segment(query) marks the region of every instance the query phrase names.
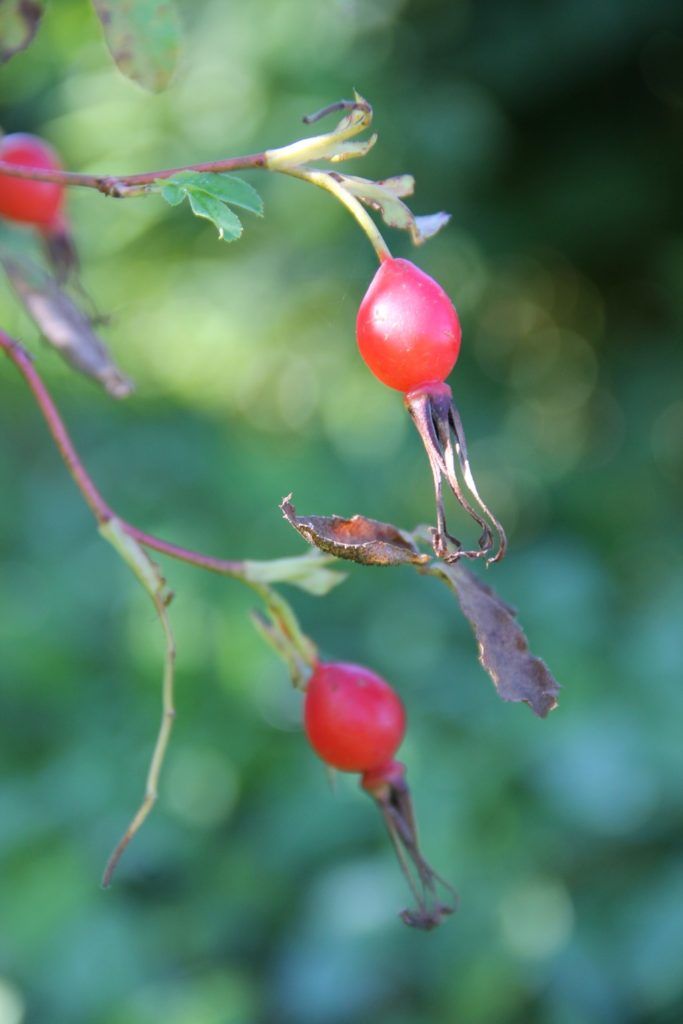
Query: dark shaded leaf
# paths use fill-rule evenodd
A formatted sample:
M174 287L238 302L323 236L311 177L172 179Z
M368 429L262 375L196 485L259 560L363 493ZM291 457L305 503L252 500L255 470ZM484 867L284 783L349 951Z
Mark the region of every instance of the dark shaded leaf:
M7 62L16 54L26 49L33 39L37 31L44 12L44 5L43 0L0 0L0 63Z
M60 217L59 220L45 228L41 233L47 257L57 282L62 285L67 282L72 275L76 275L79 268L79 260L73 236L68 223L64 217Z
M333 516L321 516L299 517L290 501L291 495L284 499L280 506L285 518L307 542L327 553L362 564L376 565L423 564L429 561L429 556L420 552L411 537L394 526L357 515L349 519Z
M170 0L93 0L93 6L102 25L107 46L120 71L146 89L156 93L162 90L169 84L175 69L180 47L180 24L174 5Z
M479 648L479 660L492 679L501 698L513 702L526 702L538 717L544 717L556 707L559 685L542 660L530 653L526 637L516 619L515 610L508 605L472 572L460 563L449 565L435 562L429 570L430 574L443 577L456 595L463 613L472 626Z
M88 318L57 285L54 281L32 264L1 253L0 259L14 292L46 340L74 369L99 382L112 397L125 398L133 389L132 382L124 376L114 363L106 346L94 331Z

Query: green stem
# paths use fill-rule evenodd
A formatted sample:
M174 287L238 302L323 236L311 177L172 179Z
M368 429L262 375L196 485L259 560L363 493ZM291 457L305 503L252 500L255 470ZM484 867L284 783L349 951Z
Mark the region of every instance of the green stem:
M330 173L304 167L281 168L280 172L310 183L334 195L349 211L367 236L375 251L380 263L392 257L387 244L377 226L358 199L345 189L341 183Z

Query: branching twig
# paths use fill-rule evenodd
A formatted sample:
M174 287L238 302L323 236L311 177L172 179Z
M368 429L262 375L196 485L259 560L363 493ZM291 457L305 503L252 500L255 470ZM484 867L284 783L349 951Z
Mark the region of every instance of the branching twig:
M279 650L286 660L297 666L296 680L302 685L316 658L315 645L303 632L288 603L267 584L275 577L256 562L220 559L177 546L144 532L117 516L102 496L84 467L58 410L26 350L0 329L0 348L17 368L29 387L44 417L51 435L69 472L97 521L102 536L111 543L133 571L153 601L165 637L165 657L162 690L162 711L161 722L147 776L144 799L108 861L103 878L104 888L109 885L117 865L127 846L145 821L157 800L159 779L175 715L173 692L175 644L166 608L170 598L163 577L143 548L150 548L203 569L240 580L254 590L264 602L270 616L270 628L277 629L280 642ZM301 578L295 572L278 577L301 583ZM280 560L293 570L298 559ZM324 585L329 588L332 584L330 572ZM333 559L323 555L322 564ZM273 563L265 563L265 567L272 569Z

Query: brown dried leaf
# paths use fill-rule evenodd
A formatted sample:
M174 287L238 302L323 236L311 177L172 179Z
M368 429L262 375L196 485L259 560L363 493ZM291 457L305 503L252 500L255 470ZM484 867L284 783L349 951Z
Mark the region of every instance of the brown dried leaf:
M430 573L444 578L456 595L463 613L472 626L479 648L479 660L492 679L501 698L506 701L527 703L541 719L557 706L557 697L560 687L543 661L529 652L527 639L516 619L516 612L472 572L460 563L450 565L434 562L430 568Z
M14 55L27 48L33 39L39 27L44 11L44 5L42 0L0 0L0 64L10 60Z
M114 398L124 398L134 389L131 381L123 375L114 363L105 345L94 331L89 319L53 281L34 265L2 252L0 260L14 292L48 343L57 350L64 360L75 369L102 384L105 390Z
M362 564L386 566L404 564L422 565L429 561L429 556L420 552L412 538L395 526L357 515L349 519L336 516L320 516L298 517L288 495L280 505L284 517L308 543L327 553Z
M169 0L93 0L94 8L102 26L107 46L117 66L122 73L149 91L158 92L167 87L173 75L179 55L181 38L180 23L174 4Z

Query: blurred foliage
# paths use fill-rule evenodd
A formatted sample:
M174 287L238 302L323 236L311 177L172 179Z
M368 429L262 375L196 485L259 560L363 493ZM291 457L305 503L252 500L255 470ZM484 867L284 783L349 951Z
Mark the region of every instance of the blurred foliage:
M168 564L178 645L178 719L157 809L128 852L110 892L97 886L105 859L139 799L158 716L161 647L151 610L98 534L47 438L41 419L9 363L0 375L0 1024L294 1024L564 1024L672 1022L683 1019L683 745L681 513L683 449L680 163L683 98L683 16L674 0L556 1L255 0L247 5L185 0L180 6L187 40L171 89L152 97L118 75L107 56L96 19L83 0L52 3L33 46L0 71L0 123L5 131L38 131L57 146L72 170L130 172L251 151L295 138L299 116L358 88L373 101L380 141L358 172L375 177L410 171L418 179L414 210L450 209L452 225L419 253L419 263L452 293L462 316L465 344L453 381L481 490L510 531L511 550L493 582L519 610L532 645L565 684L558 710L541 723L525 707L503 705L477 663L472 637L445 589L404 569L349 568L349 580L325 599L292 595L304 624L327 655L364 661L397 684L409 706L410 732L404 748L428 859L462 891L462 911L435 934L411 933L394 917L406 897L378 818L352 778L340 778L334 795L299 730L299 702L275 659L247 622L252 600L237 584ZM226 556L261 558L299 553L303 543L282 520L276 503L291 490L302 511L369 515L409 527L433 514L428 468L399 399L370 377L354 349L354 312L373 271L373 251L333 199L301 183L244 173L265 196L266 213L228 250L203 223L155 198L117 201L74 189L69 203L89 292L114 318L106 338L139 390L118 405L60 365L1 284L0 323L33 347L95 478L119 512L150 531ZM3 242L30 251L28 233L3 226ZM411 256L407 239L391 232L396 254Z

